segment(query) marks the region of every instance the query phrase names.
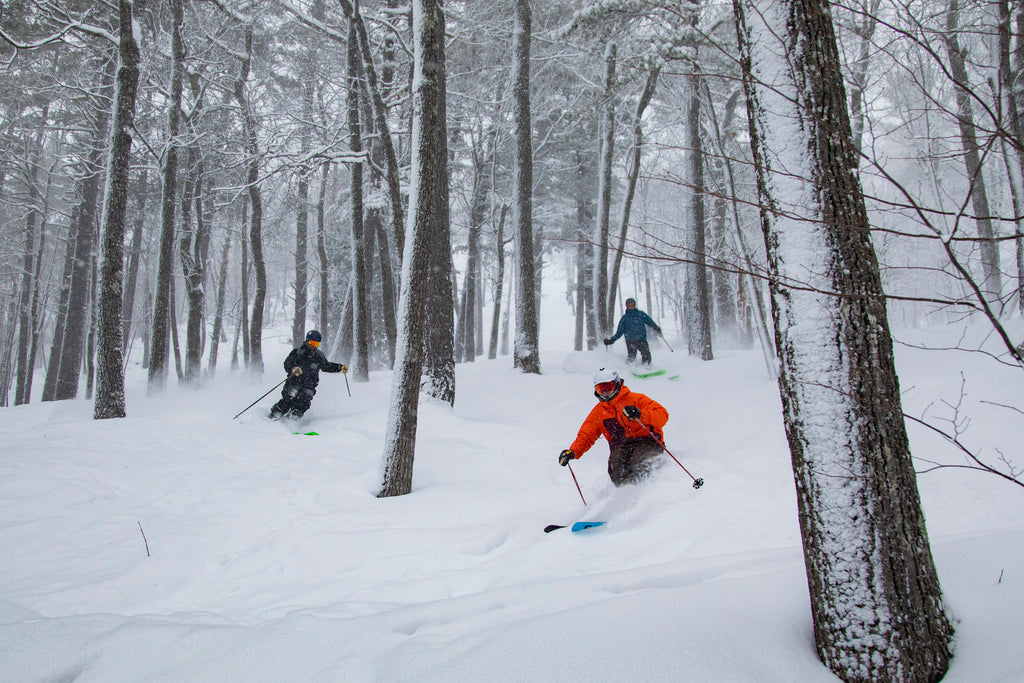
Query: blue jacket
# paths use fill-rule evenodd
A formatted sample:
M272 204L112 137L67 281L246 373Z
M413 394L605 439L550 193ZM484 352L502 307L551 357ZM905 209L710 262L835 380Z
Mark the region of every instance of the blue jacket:
M615 335L611 339L612 343L624 335L626 341L638 341L647 339L647 334L646 327L649 326L660 332L660 328L643 310L635 309L627 309L620 319Z

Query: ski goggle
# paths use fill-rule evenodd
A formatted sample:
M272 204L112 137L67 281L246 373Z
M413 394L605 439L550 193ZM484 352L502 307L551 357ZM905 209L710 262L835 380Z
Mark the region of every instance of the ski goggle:
M320 344L320 342L318 341L311 340L307 340L307 344L313 348L317 348Z
M608 382L603 382L595 385L595 389L598 393L603 395L612 393L616 389L616 384L613 380Z

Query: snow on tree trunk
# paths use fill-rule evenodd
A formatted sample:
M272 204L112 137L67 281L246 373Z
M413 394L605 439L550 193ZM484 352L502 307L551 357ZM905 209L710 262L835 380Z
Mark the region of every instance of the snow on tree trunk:
M603 114L601 121L601 147L598 176L598 211L596 224L595 245L595 264L594 305L597 316L597 324L601 335L607 335L612 331L613 322L611 317L613 309L609 294L608 274L610 215L612 184L612 166L614 157L615 115L614 89L617 54L617 46L613 41L607 45L604 57L605 67Z
M883 292L860 184L830 10L826 2L733 1L748 100L748 113L769 265L785 425L791 452L817 649L822 662L846 681L932 681L940 679L949 665L952 627L945 612L925 527L902 412Z
M119 0L120 41L119 46L120 63L117 75L111 150L107 181L103 227L99 304L97 368L97 386L94 408L94 419L125 417L126 411L122 359L122 307L124 244L127 204L129 167L139 74L139 47L134 38L132 0Z
M414 51L412 151L409 197L410 210L406 235L399 305L399 334L385 442L383 481L378 497L405 495L411 491L420 386L424 354L423 332L427 292L424 286L430 261L429 242L432 237L431 225L439 183L447 184L447 157L438 153L438 147L445 148L446 140L437 131L443 130L444 58L444 17L439 0L416 0L412 3Z
M693 60L690 66L692 72L688 77L689 92L688 135L690 146L689 182L691 189L691 213L690 238L691 260L687 268L687 288L686 325L689 354L705 360L713 360L711 329L711 304L706 246L706 217L704 199L704 163L703 134L701 128L701 80L699 63Z
M361 161L350 164L350 188L352 271L353 292L354 354L349 363L354 381L369 382L369 339L371 332L368 298L369 294L363 219L363 165ZM359 85L358 66L359 56L354 24L350 20L348 35L347 119L349 135L349 148L353 155L359 155L362 150L359 110Z
M533 177L530 99L529 95L530 77L531 12L529 0L516 0L514 9L515 17L513 34L514 54L513 114L515 129L515 156L513 172L513 220L515 232L516 302L516 330L513 365L524 372L538 374L540 370L537 299L535 287L532 211L532 189Z

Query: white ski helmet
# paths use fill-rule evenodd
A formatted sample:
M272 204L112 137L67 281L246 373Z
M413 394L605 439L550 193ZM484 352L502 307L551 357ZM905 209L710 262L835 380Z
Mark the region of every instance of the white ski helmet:
M623 384L623 381L615 370L611 370L604 368L600 368L594 375L595 396L601 401L609 401L615 397L619 392ZM611 384L615 387L610 390L605 387L603 391L599 386Z

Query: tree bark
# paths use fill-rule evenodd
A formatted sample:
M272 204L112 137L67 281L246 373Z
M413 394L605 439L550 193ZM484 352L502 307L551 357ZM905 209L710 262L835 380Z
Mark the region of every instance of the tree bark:
M119 52L120 64L117 74L113 127L105 206L99 300L97 371L97 387L94 408L94 419L118 418L126 416L122 345L122 308L125 224L127 216L128 177L139 73L139 48L133 36L133 12L131 0L118 0L120 33Z
M705 159L701 126L702 85L699 65L693 62L691 74L688 78L690 93L690 103L688 115L688 126L690 146L689 182L691 189L690 263L687 268L687 299L685 313L689 354L706 361L713 359L711 331L712 325L712 316L707 263L704 170Z
M734 10L748 104L748 115L769 268L785 425L792 459L817 650L822 662L845 681L937 681L945 674L951 655L952 626L945 612L925 527L902 411L886 309L864 198L857 173L847 103L829 7L825 0L734 0ZM785 46L790 70L776 69L778 51ZM798 209L782 203L793 197L810 199Z
M525 373L540 374L540 364L537 303L534 264L532 212L533 157L530 100L530 60L532 17L529 0L515 0L515 17L513 35L515 68L513 91L513 112L515 131L515 155L513 171L513 222L515 227L516 301L516 330L513 365Z
M378 497L405 495L411 491L418 413L418 402L424 351L423 327L427 293L423 286L430 261L429 242L432 236L431 226L440 185L447 186L447 155L438 153L438 144L443 150L446 142L443 136L438 139L437 130L444 130L444 40L445 20L439 0L413 0L413 16L414 62L412 171L410 189L410 212L403 266L399 312L400 325L384 455L384 475Z
M235 97L241 107L248 158L247 186L250 210L249 239L256 282L253 294L253 306L249 334L248 367L251 371L262 374L263 370L262 343L262 333L264 310L267 292L266 265L263 253L262 232L263 211L259 177L260 161L255 112L246 92L253 51L253 27L251 23L245 27L245 50L239 76L235 83Z
M597 323L600 335L609 335L612 327L612 309L610 305L608 269L611 194L612 190L612 166L614 155L615 120L614 87L617 53L617 46L613 41L606 46L603 115L601 126L601 149L599 165L598 208L595 239L596 249L594 292L594 305L597 315Z
M359 382L369 382L369 340L372 333L368 303L369 290L367 280L366 253L363 220L363 162L350 163L350 206L354 331L353 337L354 354L349 363L353 380ZM362 153L360 118L359 114L358 43L354 24L350 19L348 35L349 44L348 49L347 114L350 150L354 156Z

